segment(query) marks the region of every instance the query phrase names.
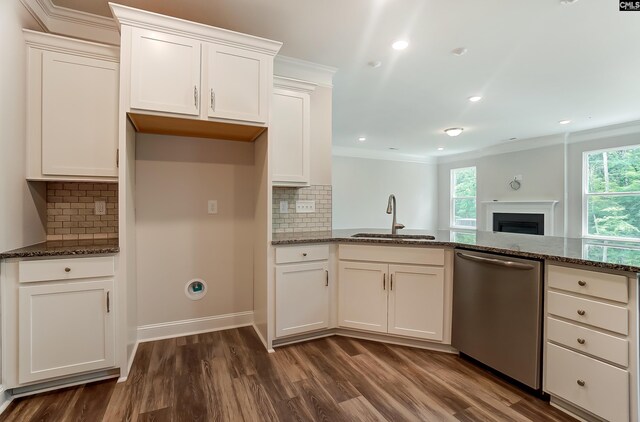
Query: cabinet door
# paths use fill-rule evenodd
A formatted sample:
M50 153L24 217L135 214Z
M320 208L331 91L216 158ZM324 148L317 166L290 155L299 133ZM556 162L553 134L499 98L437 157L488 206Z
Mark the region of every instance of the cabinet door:
M279 185L304 185L309 183L310 165L309 151L310 145L310 98L309 94L275 88L273 97L269 130L274 143L272 158L273 166L273 183Z
M276 338L321 329L328 328L329 322L329 285L328 262L319 262L321 263L280 266L276 267Z
M343 327L387 333L387 291L389 284L387 272L388 268L386 264L339 261L339 325Z
M207 71L208 91L203 95L208 105L208 117L220 118L261 123L266 123L270 88L272 81L269 77L269 62L271 58L263 54L221 45L209 44L208 49L208 64Z
M199 41L188 38L134 28L132 34L131 69L131 108L172 113L199 115L200 92L201 45Z
M113 279L97 281L75 282L63 284L51 283L19 287L19 383L25 383L110 367L114 367Z
M42 171L43 175L82 176L99 176L114 177L118 175L116 161L118 137L118 92L119 68L117 63L49 51L43 51L42 56Z
M425 339L441 341L443 337L444 311L444 269L417 266L389 265L390 278L388 328L388 333Z

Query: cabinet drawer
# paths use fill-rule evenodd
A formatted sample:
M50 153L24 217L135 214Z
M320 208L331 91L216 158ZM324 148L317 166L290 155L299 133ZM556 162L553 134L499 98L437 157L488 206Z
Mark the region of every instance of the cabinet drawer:
M559 293L555 292L548 292L548 302L547 307L548 313L579 322L626 335L628 334L628 308L608 304L596 301Z
M22 283L55 280L76 279L94 277L102 277L113 276L115 272L114 258L111 256L104 256L100 257L90 257L63 259L55 259L24 261L19 261L19 281Z
M350 260L383 262L390 263L427 265L444 266L444 250L439 248L405 247L381 246L344 245L340 245L339 250L339 260Z
M591 355L625 367L628 367L629 349L628 340L620 338L552 318L547 318L547 339L552 341Z
M585 270L550 265L548 268L548 287L569 291L600 298L626 303L628 302L628 279L624 276Z
M277 264L323 260L327 260L329 257L329 245L313 245L309 246L283 247L276 248L275 256L276 264Z
M553 344L547 343L547 357L545 379L546 391L587 410L609 421L616 422L629 420L629 376L628 372Z

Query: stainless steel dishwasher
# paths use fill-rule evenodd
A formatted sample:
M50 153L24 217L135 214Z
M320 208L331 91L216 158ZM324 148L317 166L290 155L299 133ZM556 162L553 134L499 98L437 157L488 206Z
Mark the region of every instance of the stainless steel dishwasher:
M453 302L452 345L464 354L536 390L541 390L542 294L542 262L487 253L455 249Z

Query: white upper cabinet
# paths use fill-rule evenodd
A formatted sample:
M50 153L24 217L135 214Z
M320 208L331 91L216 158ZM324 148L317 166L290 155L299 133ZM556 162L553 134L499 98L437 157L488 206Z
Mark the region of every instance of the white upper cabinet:
M137 109L199 116L200 91L201 43L192 39L163 33L155 31L150 31L134 28L132 32L131 67L131 109Z
M154 122L162 122L162 118L188 118L215 123L237 123L258 126L266 126L269 115L269 98L272 92L273 60L282 44L277 42L111 3L113 13L121 27L123 59L123 75L130 75L130 94L129 105L132 113L137 114L141 111L158 117Z
M274 77L274 86L270 126L271 139L273 139L273 152L272 156L273 170L272 176L273 184L279 186L305 186L310 184L310 93L314 90L316 85L301 81L279 77Z
M268 96L270 91L269 86L271 82L270 65L272 58L267 55L259 53L216 44L207 45L208 53L207 73L208 91L203 98L208 100L208 117L263 123L266 123L268 114Z
M116 179L118 174L117 165L119 86L118 48L24 30L28 49L27 125L28 163L27 178L33 180L90 180L111 181Z

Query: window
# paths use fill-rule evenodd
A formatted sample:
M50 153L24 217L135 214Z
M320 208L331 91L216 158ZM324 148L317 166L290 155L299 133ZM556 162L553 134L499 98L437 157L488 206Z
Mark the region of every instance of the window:
M636 243L618 244L612 246L605 241L600 241L603 243L588 243L584 245L583 257L590 260L629 265L633 265L638 262L640 262L640 247Z
M615 239L640 241L640 146L635 146L615 149L585 152L583 156L583 236L606 239Z
M465 168L451 169L451 218L450 223L451 227L460 228L476 228L476 167L469 167Z

